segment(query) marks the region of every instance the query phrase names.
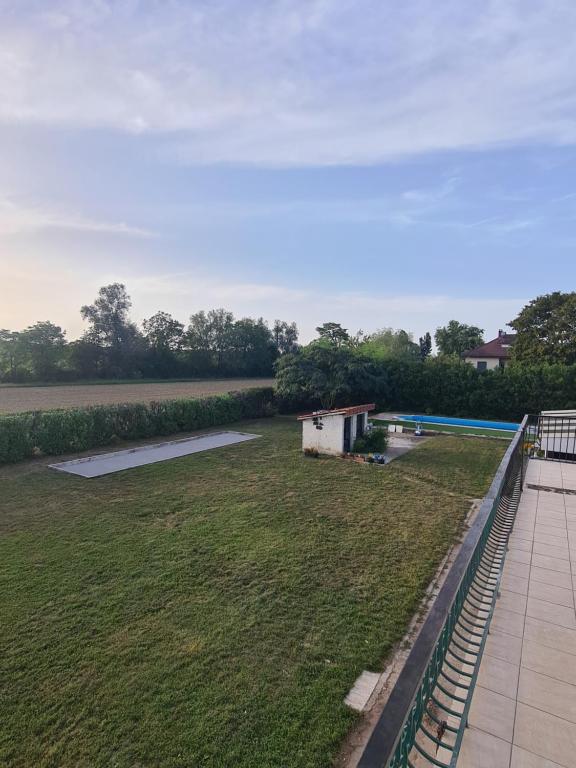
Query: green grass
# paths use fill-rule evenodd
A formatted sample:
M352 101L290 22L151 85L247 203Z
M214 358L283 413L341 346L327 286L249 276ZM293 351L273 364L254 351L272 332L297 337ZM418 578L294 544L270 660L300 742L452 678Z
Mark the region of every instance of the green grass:
M463 427L452 425L441 424L421 423L424 432L429 431L451 434L468 435L473 435L485 437L493 437L510 441L514 437L514 432L510 432L505 430L485 429L469 427ZM390 419L392 420L375 419L371 422L376 426L381 426L389 424L397 424L405 427L409 429L415 429L417 422L408 420Z
M12 768L231 768L322 768L330 765L356 716L342 703L345 695L362 669L380 670L391 647L400 639L443 555L459 533L471 499L484 494L505 448L502 442L448 437L428 440L386 468L332 459L306 459L300 453L300 429L293 419L279 418L232 425L262 435L258 440L92 480L55 473L39 462L0 469L0 676L3 688L0 728L0 765Z

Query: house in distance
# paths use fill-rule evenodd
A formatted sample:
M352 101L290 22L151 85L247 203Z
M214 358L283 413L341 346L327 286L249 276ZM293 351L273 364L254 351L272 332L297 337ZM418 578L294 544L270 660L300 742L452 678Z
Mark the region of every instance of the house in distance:
M510 362L511 354L511 348L516 338L516 334L507 334L503 330L499 330L498 337L476 348L467 351L463 353L464 362L471 363L478 371L490 370L504 367Z
M302 436L302 450L315 449L319 453L337 455L352 451L356 438L360 437L366 432L368 424L368 413L375 409L375 403L330 410L321 410L298 416L298 420L302 422L303 429Z

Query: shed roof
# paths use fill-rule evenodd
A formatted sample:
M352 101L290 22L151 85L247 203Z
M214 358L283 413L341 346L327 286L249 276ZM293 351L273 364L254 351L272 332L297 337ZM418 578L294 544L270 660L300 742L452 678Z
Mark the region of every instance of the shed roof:
M326 409L304 414L297 417L298 420L305 420L317 417L327 417L341 415L350 416L371 411L375 409L376 405L372 403L330 410Z

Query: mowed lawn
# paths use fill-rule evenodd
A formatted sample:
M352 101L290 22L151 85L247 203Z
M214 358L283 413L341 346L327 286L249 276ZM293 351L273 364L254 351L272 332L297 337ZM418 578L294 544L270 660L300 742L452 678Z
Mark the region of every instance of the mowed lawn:
M386 468L335 459L306 459L300 452L300 428L293 419L279 418L230 425L236 429L262 434L258 440L92 480L56 473L40 462L0 469L0 675L2 682L0 766L58 768L294 768L330 766L355 716L342 701L362 669L381 670L388 652L403 633L443 555L459 533L471 499L484 494L506 447L502 442L448 436L430 439Z

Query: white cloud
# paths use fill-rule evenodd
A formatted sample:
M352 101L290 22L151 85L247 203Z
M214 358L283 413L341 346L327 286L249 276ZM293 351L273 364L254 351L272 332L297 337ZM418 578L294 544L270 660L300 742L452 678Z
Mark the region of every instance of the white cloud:
M570 0L547 0L529 5L523 0L493 0L487 3L375 0L272 0L268 3L201 0L194 3L177 0L161 3L150 0L30 0L0 9L0 121L162 133L167 156L189 163L249 163L270 165L371 163L424 152L528 142L569 143L576 142L576 49L572 41L576 22L576 5Z
M113 222L96 220L76 213L61 211L43 206L22 205L9 198L0 197L0 236L25 234L51 229L70 230L89 233L99 233L147 238L153 236L152 232L120 222Z

